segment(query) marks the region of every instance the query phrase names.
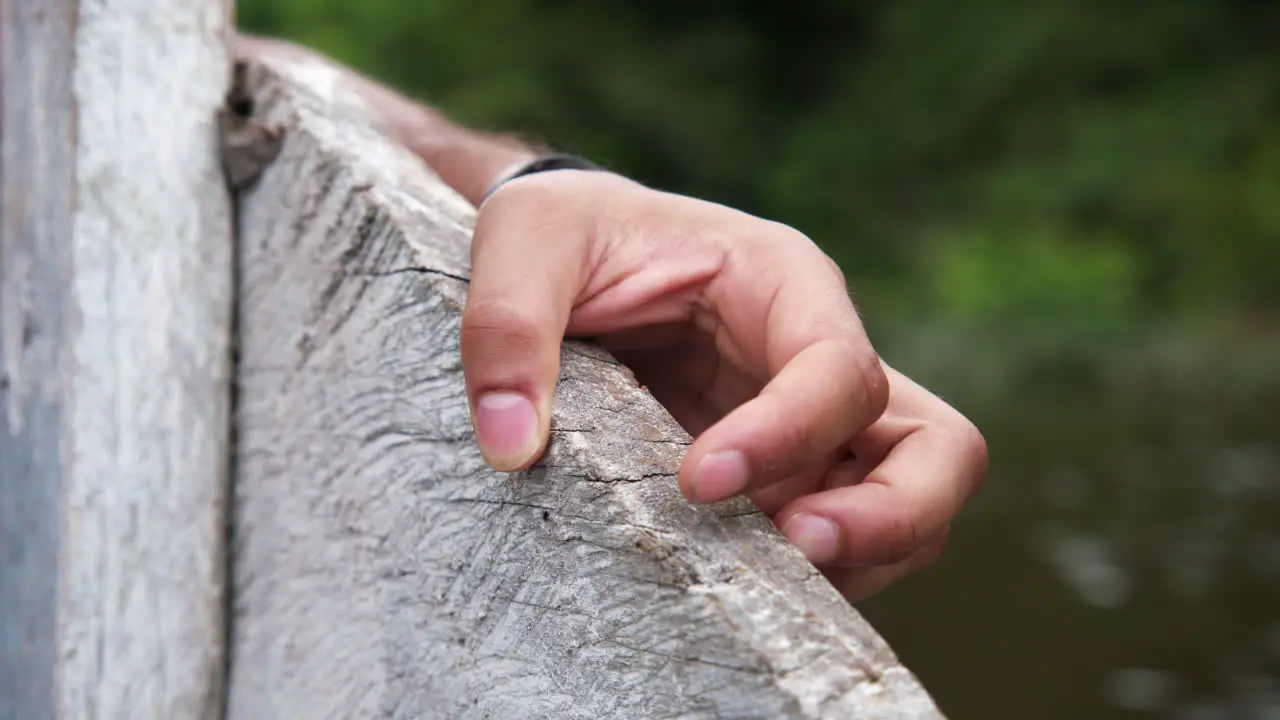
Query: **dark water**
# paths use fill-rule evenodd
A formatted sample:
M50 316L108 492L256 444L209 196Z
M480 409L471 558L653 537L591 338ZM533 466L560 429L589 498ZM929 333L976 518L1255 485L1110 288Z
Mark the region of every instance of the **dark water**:
M1209 371L1200 386L1184 393L1114 382L1093 390L1021 395L969 413L982 425L991 447L992 471L986 488L956 526L947 556L934 568L861 605L862 610L917 673L952 720L1020 720L1166 718L1180 720L1280 720L1280 392L1235 388L1229 401L1215 394L1213 384L1227 381Z

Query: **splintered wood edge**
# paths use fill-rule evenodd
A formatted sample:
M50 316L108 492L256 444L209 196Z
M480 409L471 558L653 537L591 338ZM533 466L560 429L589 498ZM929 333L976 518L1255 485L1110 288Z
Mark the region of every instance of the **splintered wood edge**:
M532 483L540 473L560 473L602 483L625 510L631 526L642 529L666 562L678 564L689 580L686 592L714 597L717 607L742 640L768 659L777 687L795 698L805 717L878 718L938 718L942 716L926 692L875 631L801 555L746 500L693 508L680 497L673 478L689 438L668 414L609 353L588 344L566 343L553 423L553 438L545 457L527 475ZM461 314L469 271L468 240L475 211L415 157L383 136L337 66L308 60L271 58L250 63L245 80L262 113L260 120L284 132L284 143L307 142L347 179L343 183L359 188L411 248L417 261L396 270L414 271L451 313ZM429 241L421 229L429 225L438 231ZM600 407L600 397L611 398L611 407Z

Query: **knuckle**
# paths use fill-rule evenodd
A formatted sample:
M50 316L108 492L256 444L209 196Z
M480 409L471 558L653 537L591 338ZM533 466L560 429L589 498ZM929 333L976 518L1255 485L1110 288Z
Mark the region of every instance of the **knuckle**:
M882 416L888 408L890 397L890 385L888 376L878 354L865 338L856 336L851 338L845 337L828 345L836 348L835 365L846 369L842 373L846 379L842 383L852 412L867 424Z
M846 275L842 267L832 258L823 252L823 257L831 270L833 275L840 284L847 287L848 283Z
M483 202L476 218L475 236L478 242L496 230L514 225L525 227L532 223L539 225L553 224L568 214L573 205L570 201L579 194L564 185L563 178L551 177L562 173L543 173L536 175L521 177L504 184Z
M976 467L980 476L985 477L989 468L989 448L984 435L974 424L966 419L965 424L968 442L974 454Z
M769 461L761 470L770 477L793 472L802 466L814 455L813 446L812 429L800 422L782 423L776 431L777 452L772 455L777 459Z
M908 513L903 511L883 512L862 526L865 542L857 543L865 548L860 561L865 564L876 566L892 565L906 560L914 555L919 548L919 532L915 519Z
M806 246L817 249L816 243L807 235L801 231L787 224L771 220L765 222L766 233L764 233L769 242L787 247Z
M750 248L758 259L767 259L771 263L783 258L793 262L797 258L813 253L823 254L816 243L807 235L799 230L783 223L748 215L745 225L734 224L732 246L736 248Z
M825 266L839 285L847 287L847 278L844 271L836 261L829 255L807 234L791 226L775 221L765 221L765 231L760 234L759 241L764 244L790 250L800 250L815 254Z
M932 542L919 552L912 562L912 571L918 571L925 570L938 562L944 555L949 542L949 529L938 538Z
M879 356L874 350L868 350L856 353L854 364L857 374L858 385L862 394L861 398L868 410L870 417L878 418L884 414L888 407L890 396L890 389L889 380Z
M633 198L618 192L609 173L567 170L524 176L504 184L481 204L475 221L472 249L473 260L484 249L504 253L505 260L513 263L508 252L512 243L506 241L514 236L529 237L559 237L574 241L595 239L606 222L616 224L621 213L608 209L611 204L633 202ZM513 243L523 252L528 252L527 244Z
M969 466L968 478L969 482L967 489L970 495L976 494L985 482L989 467L989 452L987 443L983 434L972 421L956 411L951 432L963 457L967 459Z
M538 346L545 341L547 323L529 308L520 306L508 300L495 298L491 299L468 302L462 317L461 340L464 352L484 348L516 352Z
M886 565L900 562L910 557L916 550L918 546L918 533L915 522L910 518L901 514L896 514L888 519L884 528L882 541L880 547L881 556L878 564Z
M967 497L971 497L979 491L985 482L989 468L989 451L986 438L976 424L954 407L933 395L929 423L931 432L944 439L947 452L956 458L962 469L961 477Z

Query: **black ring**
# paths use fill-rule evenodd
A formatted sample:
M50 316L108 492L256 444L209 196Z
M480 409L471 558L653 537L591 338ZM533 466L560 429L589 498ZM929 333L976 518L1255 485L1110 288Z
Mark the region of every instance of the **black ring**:
M487 199L502 186L518 178L538 173L557 170L576 170L601 171L602 167L586 159L576 155L564 153L558 153L542 156L533 160L496 182L486 193L481 202Z

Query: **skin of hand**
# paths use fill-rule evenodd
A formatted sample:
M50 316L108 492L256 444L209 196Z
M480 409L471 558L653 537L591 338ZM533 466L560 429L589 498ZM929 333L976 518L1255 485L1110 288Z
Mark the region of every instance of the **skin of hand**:
M678 473L680 489L691 502L709 503L746 493L851 602L862 599L934 562L943 552L951 521L978 489L988 470L986 444L976 427L947 403L882 362L868 339L839 269L811 240L792 228L713 203L654 190L610 172L559 170L517 178L484 199L485 192L507 170L535 154L512 141L469 131L365 78L356 78L357 89L387 119L393 133L479 208L472 246L472 278L461 330L463 365L476 433L484 459L497 470L516 471L533 465L546 448L563 338L592 337L616 355L695 439ZM247 38L235 47L241 56L260 53L274 42Z

